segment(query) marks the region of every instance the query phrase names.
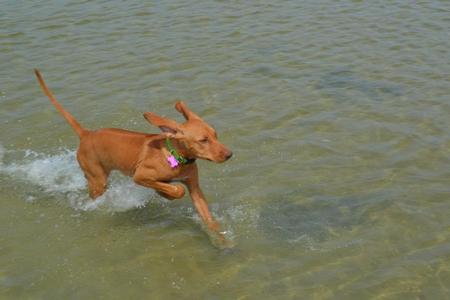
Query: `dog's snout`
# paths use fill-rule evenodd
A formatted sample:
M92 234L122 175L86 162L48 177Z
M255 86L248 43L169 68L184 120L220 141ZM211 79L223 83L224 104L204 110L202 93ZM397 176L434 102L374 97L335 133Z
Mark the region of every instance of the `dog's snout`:
M230 159L233 155L234 154L230 151L226 156L226 160Z

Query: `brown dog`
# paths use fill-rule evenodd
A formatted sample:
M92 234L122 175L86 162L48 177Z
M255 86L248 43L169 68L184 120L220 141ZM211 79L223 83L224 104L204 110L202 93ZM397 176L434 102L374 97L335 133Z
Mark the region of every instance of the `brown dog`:
M177 102L175 107L186 119L186 123L180 124L173 120L161 117L151 112L144 113L145 119L162 130L163 134L148 134L112 128L101 129L93 131L83 128L70 113L64 110L47 86L38 70L34 71L43 90L53 104L71 126L80 138L80 144L77 153L77 160L87 179L90 197L94 199L102 195L106 191L108 174L113 170L118 170L127 176L131 176L137 184L154 189L161 195L169 200L182 198L185 193L184 185L171 183L179 180L187 186L195 208L209 229L218 234L219 238L224 241L219 224L213 219L204 196L199 186L198 171L195 159L204 159L220 163L226 161L232 156L232 152L218 141L215 130L194 113L182 102Z

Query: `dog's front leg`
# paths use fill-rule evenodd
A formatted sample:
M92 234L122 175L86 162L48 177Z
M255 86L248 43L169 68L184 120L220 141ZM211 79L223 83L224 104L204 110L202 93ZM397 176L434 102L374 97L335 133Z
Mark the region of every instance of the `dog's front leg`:
M163 182L158 181L152 178L151 174L145 170L141 170L137 169L132 179L138 184L147 187L152 188L158 192L161 195L171 200L175 199L179 199L183 197L185 193L185 188L180 184L171 184Z
M210 212L206 200L202 191L199 186L198 171L197 167L194 163L188 177L184 181L187 186L193 203L198 213L203 221L207 226L209 230L216 234L220 240L221 243L224 244L225 238L222 232L220 232L220 224L216 221L215 221Z

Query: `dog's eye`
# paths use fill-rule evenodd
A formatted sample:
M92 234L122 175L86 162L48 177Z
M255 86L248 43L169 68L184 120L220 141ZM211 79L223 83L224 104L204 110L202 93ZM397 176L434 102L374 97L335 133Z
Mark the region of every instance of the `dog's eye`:
M204 144L209 142L209 141L208 137L206 137L198 141L201 143Z

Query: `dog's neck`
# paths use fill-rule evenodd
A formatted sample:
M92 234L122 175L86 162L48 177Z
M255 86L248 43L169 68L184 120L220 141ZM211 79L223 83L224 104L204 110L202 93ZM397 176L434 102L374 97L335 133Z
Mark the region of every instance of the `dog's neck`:
M190 164L194 162L195 162L196 158L191 158L192 155L190 155L189 151L184 144L176 139L166 137L165 142L165 146L169 152L173 155L178 162L183 165Z

